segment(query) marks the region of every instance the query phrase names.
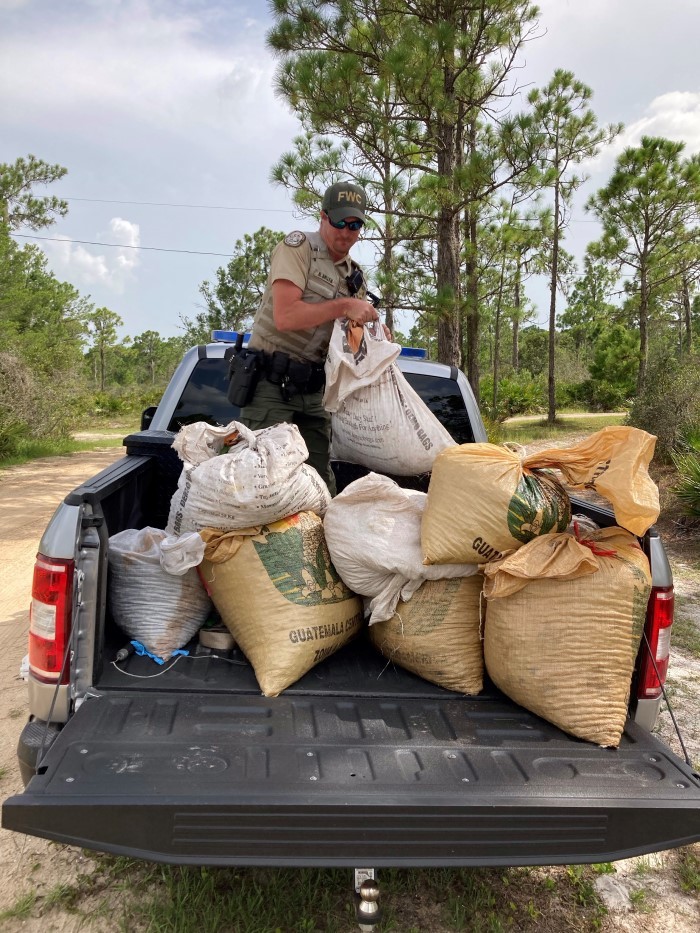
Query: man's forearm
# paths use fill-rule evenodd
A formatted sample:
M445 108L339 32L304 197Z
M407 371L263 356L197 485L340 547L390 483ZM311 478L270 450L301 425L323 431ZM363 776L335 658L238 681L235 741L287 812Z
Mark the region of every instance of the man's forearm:
M309 329L332 320L344 317L348 317L361 323L373 320L377 317L373 307L369 302L347 296L340 296L334 299L313 303L300 300L291 303L280 309L275 303L273 310L275 327L280 331L292 331Z

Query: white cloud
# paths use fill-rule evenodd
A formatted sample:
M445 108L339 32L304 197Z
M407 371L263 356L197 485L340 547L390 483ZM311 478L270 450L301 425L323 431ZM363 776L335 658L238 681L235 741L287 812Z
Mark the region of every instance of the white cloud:
M643 136L658 136L685 143L684 157L700 152L700 92L675 91L660 95L652 100L643 116L633 121L623 129L622 133L618 136L593 159L585 162L583 168L586 173L609 173L616 158L627 148L639 146Z
M128 147L134 140L119 134L115 127L127 118L133 132L140 123L141 129L169 137L193 137L206 145L221 145L222 136L228 141L254 129L260 138L277 117L292 122L281 103L275 99L272 84L274 62L264 45L264 29L259 21L238 19L236 30L219 23L223 11L217 7L189 6L187 13L177 6L160 5L156 0L127 0L119 3L80 4L57 10L45 9L40 29L14 29L0 39L0 83L3 87L0 116L7 124L37 120L61 133L68 123L79 136L94 142L97 135L111 139L114 145Z
M103 239L107 242L123 244L123 248L107 247L104 253L72 241L68 237L59 236L56 241L46 245L52 266L59 276L64 274L77 284L91 286L100 285L117 294L122 294L129 283L134 277L134 273L140 262L140 255L138 249L128 248L140 246L139 225L119 217L111 218L108 232L97 235L98 239Z
M685 155L700 152L700 92L674 91L656 97L651 103L645 115L627 126L615 144L619 151L627 147L639 145L642 136L659 136L686 143Z

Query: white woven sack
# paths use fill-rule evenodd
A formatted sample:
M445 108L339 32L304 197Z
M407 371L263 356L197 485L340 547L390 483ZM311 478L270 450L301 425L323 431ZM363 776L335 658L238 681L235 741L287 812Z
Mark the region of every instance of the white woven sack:
M163 539L160 544L161 553L160 558L161 567L168 573L177 576L184 575L188 570L197 566L202 562L204 555L205 543L197 532L187 532L179 536L168 536Z
M227 438L234 434L238 428L238 423L234 421L225 426L214 426L206 422L196 422L182 427L176 436L172 446L186 466L191 468L219 454Z
M142 643L147 650L162 660L167 660L174 651L185 645L201 626L211 610L211 602L194 568L179 576L167 573L161 566L161 545L166 536L164 530L148 527L141 529L128 529L109 537L108 558L110 572L109 601L113 619L126 634Z
M370 599L370 625L393 617L399 598L408 601L424 581L468 576L478 571L476 565L460 564L423 565L420 537L421 520L427 496L423 493L403 488L386 476L370 473L350 484L331 501L324 519L325 538L333 564L344 583L353 591Z
M312 511L322 517L331 498L328 487L317 472L307 464L308 450L297 426L289 423L281 423L254 432L238 422L233 422L225 429L230 433L238 431L238 439L229 450L191 467L186 463L171 501L167 532L176 535L209 527L227 531L272 523L301 511Z
M397 475L412 475L430 471L435 457L442 449L455 445L455 441L409 384L394 361L400 353L400 345L386 341L382 327L376 322L359 327L345 319L338 319L334 325L325 366L326 380L324 406L332 415L332 456L336 459L362 465L372 470Z
M401 345L387 341L380 322L372 322L361 326L347 319L339 319L334 323L325 365L326 380L323 403L327 411L334 413L347 397L358 390L375 382L397 358L401 350Z

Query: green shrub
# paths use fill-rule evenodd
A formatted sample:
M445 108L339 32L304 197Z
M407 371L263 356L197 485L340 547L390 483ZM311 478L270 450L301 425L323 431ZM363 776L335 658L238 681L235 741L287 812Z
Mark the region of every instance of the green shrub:
M157 404L162 394L162 389L156 388L146 388L139 386L130 386L128 387L120 387L102 392L97 392L88 397L86 407L86 414L98 417L109 417L138 415L147 407Z
M6 412L0 411L0 460L8 459L12 457L17 453L21 441L27 434L27 426L23 423L9 420Z
M589 405L589 400L585 382L570 382L557 380L555 383L555 402L558 410L569 408L587 408Z
M690 357L682 361L671 358L660 358L649 365L645 386L635 399L629 414L629 423L658 437L655 454L662 460L669 461L674 451L684 448L684 438L697 433L700 422L700 368L697 357Z
M19 444L27 440L45 440L62 439L68 436L74 419L73 401L77 394L76 381L70 372L57 371L49 376L32 370L29 364L15 351L1 351L0 356L0 456L8 457L17 452Z
M700 454L700 424L691 425L686 429L682 431L681 438L678 446L681 451L690 451Z
M581 394L588 411L619 411L629 408L631 403L629 390L626 386L601 379L592 378L581 384Z
M527 373L519 373L499 380L496 411L491 411L493 395L493 377L489 375L483 378L480 383L480 393L483 407L494 421L502 421L509 417L520 414L537 414L545 412L547 408L547 395L546 380L542 377L533 378Z
M673 490L680 501L686 513L692 517L700 519L700 453L689 452L685 453L672 454L672 459L679 475L679 482L675 485Z

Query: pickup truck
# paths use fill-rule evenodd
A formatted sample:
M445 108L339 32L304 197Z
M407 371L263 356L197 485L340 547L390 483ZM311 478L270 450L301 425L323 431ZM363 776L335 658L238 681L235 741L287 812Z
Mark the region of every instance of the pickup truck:
M189 349L156 408L145 411L141 430L125 438L126 455L66 496L41 538L33 585L28 678L29 719L19 738L18 754L25 790L3 802L1 823L8 829L90 849L175 864L350 867L370 878L378 867L515 866L602 862L689 844L700 839L700 774L652 734L666 672L673 610L673 579L661 539L653 527L640 541L654 574L645 632L630 690L629 715L620 747L608 750L574 738L512 702L488 682L479 696L460 696L389 665L362 636L322 662L276 699L263 698L248 662L236 648L227 656L190 643L190 655L163 669L136 653L114 663L128 639L111 618L107 602L109 536L127 528L164 527L181 467L171 442L181 426L199 420L228 425L238 414L228 401L225 341ZM398 362L409 381L460 444L487 440L484 426L465 376L455 368L403 354ZM573 510L604 526L614 524L613 512L573 498ZM339 489L366 471L349 464L335 463ZM413 479L414 488L427 488L425 476Z

